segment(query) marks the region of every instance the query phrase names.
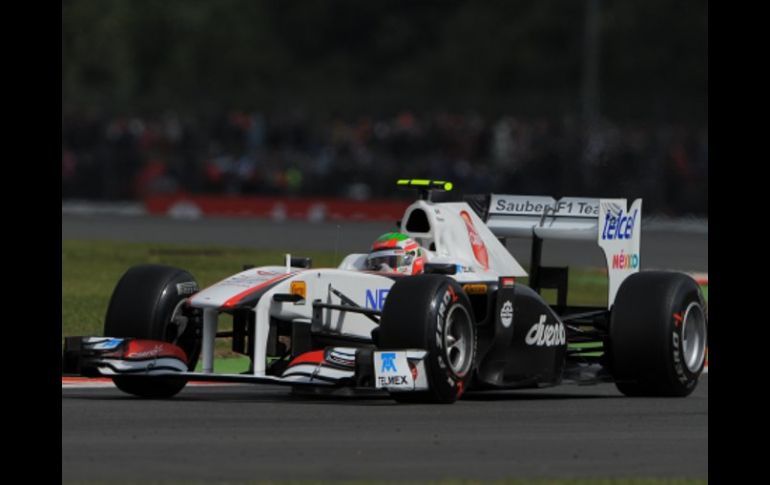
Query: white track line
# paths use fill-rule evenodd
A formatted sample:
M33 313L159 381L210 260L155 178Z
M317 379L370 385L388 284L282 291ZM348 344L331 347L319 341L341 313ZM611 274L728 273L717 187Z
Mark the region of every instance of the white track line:
M108 388L116 388L111 378L90 378L68 377L62 377L62 389L85 389ZM229 386L242 385L238 383L212 382L190 382L186 385L195 387L202 386Z

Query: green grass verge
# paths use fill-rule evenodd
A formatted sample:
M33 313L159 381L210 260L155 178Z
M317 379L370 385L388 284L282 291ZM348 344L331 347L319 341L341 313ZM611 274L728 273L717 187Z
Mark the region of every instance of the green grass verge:
M218 374L239 374L248 370L250 362L249 358L240 354L236 354L231 356L225 356L215 359L214 366L214 372ZM199 360L195 370L198 372L202 372L202 361Z
M283 264L284 253L280 251L259 251L251 249L171 244L148 244L100 241L68 241L62 241L62 336L93 335L102 335L105 315L111 294L118 280L130 266L146 263L165 264L186 269L194 275L201 287L210 285L241 270L244 264L256 265ZM331 266L334 259L334 254L325 252L303 252L302 256L310 256L316 266ZM227 353L218 347L218 355ZM227 321L221 328L227 329Z

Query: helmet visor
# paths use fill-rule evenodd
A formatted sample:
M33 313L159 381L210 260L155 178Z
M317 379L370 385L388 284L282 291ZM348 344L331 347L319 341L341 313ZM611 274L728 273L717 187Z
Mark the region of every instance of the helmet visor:
M405 266L409 265L413 257L410 255L404 253L403 250L391 250L387 251L379 251L371 254L367 259L367 265L369 269L376 271L396 271Z

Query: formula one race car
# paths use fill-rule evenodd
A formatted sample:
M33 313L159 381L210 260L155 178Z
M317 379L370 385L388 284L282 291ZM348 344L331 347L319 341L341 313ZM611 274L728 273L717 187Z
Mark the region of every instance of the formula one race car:
M348 254L338 268L312 269L309 259L287 257L284 265L249 268L202 290L187 271L166 266L142 265L128 269L116 286L106 315L104 337L66 337L63 372L90 377L110 376L119 389L140 397L172 397L190 380L282 384L288 386L387 392L398 402L454 403L466 390L540 388L567 382L586 384L613 381L621 392L630 396L686 396L692 392L704 367L707 342L707 312L701 290L692 277L676 272L640 272L641 200L604 199L498 195L466 196L463 202L432 202L432 192L451 190L451 183L425 180L399 180L398 185L420 189L421 197L407 208L400 225L401 233L418 243L425 260L419 275L371 267L367 254ZM542 241L550 238L594 240L605 253L609 283L607 307L580 307L567 305L567 269L541 266ZM244 374L214 373L214 343L217 338L231 338L233 351L249 356L251 368ZM516 280L528 275L504 245L507 237L533 238L528 287ZM218 323L224 314L232 316L233 331L217 332ZM555 289L557 304L549 305L539 294L543 288ZM586 352L586 343L601 345L601 352ZM202 355L202 372L193 371ZM393 257L404 249L393 248Z

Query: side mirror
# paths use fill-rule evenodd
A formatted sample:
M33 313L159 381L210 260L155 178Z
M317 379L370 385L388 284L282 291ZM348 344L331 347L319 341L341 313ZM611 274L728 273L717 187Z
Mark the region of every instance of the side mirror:
M290 262L291 267L295 267L304 268L308 269L312 267L312 259L309 257L291 257Z
M427 263L424 268L424 273L436 274L453 275L457 273L457 265L450 263Z

